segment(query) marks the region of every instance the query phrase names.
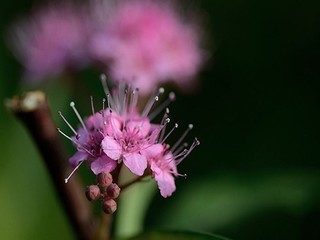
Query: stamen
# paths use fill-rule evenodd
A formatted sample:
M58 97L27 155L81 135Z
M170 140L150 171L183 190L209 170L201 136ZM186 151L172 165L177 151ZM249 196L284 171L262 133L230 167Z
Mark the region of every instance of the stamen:
M101 74L100 77L103 87L104 91L106 96L109 96L108 101L108 105L110 109L110 105L113 106L114 104L114 102L111 96L111 93L108 86L107 81L107 76L105 74Z
M60 128L56 128L56 130L66 138L75 143L76 143L73 139L62 131L61 132Z
M123 112L125 112L126 114L127 110L127 106L128 102L127 104L128 96L128 89L125 89L124 92L123 101L122 106Z
M167 139L176 128L178 128L178 124L176 122L174 126L175 127L173 127L163 140L160 142L162 143Z
M93 96L90 96L90 100L91 104L92 115L96 114L95 113L93 100Z
M157 93L149 98L149 99L145 107L145 108L142 113L142 117L144 117L148 116L149 113L156 101L157 102L159 100L159 96L164 93L164 88L159 88L158 93Z
M138 89L134 89L133 91L132 89L130 100L130 109L128 110L134 109L136 107L138 100Z
M200 145L200 141L196 138L195 138L192 144L185 154L179 159L178 158L177 160L178 156L176 156L176 165L180 164L192 151L196 146Z
M167 124L170 122L170 118L168 118L166 113L165 112L164 117L167 117L162 119L164 120L160 122L162 123L161 124L160 135L158 139L159 142L163 142L163 139L164 137Z
M84 161L84 159L82 162L81 160L78 164L72 171L68 176L68 177L64 179L65 183L68 183L69 180L73 174L74 174Z
M161 105L157 107L154 111L149 114L150 121L151 120L152 120L162 111L175 100L175 94L174 92L170 92L169 96L165 101L161 103Z
M156 102L160 99L159 98L158 96L153 97L155 98L150 98L144 109L142 113L142 117L146 117L149 113L155 102Z
M70 104L71 109L72 108L81 124L84 129L88 132L88 131L85 124L84 123L80 115L75 106L75 104L76 103L72 102Z
M119 98L117 99L116 99L114 108L118 114L119 112L120 116L124 111L123 105L125 92L125 84L122 82L121 81L118 85L118 94L116 96Z
M78 142L73 139L62 131L61 132L60 128L56 128L57 131L62 135L73 143L77 146L77 148L81 149L85 151L91 155L90 151L88 150Z
M105 103L106 99L104 97L102 100L102 116L103 124L106 125L107 124L105 118Z
M109 109L111 109L110 100L110 94L105 95L107 96L107 105Z
M193 124L189 124L187 129L178 140L171 149L172 152L177 148L187 135L193 127Z
M189 144L186 142L184 143L173 152L172 151L173 155L176 155L184 149L188 147Z
M58 113L60 116L72 131L77 137L78 135L78 134L68 121L66 119L61 112L60 110Z

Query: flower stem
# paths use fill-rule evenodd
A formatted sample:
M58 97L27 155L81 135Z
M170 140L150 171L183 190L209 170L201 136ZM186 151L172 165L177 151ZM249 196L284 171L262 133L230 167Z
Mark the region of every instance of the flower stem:
M92 213L91 207L85 198L84 189L78 178L75 176L66 184L64 183L64 179L70 171L66 159L66 152L62 143L61 138L58 134L50 113L45 94L39 91L35 91L26 93L20 96L16 96L6 101L7 108L23 123L31 135L39 151L46 166L58 196L59 197L69 221L73 229L77 239L86 240L91 239L93 235L95 222Z
M119 186L121 190L123 190L128 187L134 184L134 183L142 181L144 177L145 179L146 175L144 175L139 177L138 177L129 182Z

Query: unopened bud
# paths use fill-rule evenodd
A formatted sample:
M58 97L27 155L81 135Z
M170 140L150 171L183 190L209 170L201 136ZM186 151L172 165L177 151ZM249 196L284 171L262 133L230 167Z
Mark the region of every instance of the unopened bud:
M90 201L99 199L101 195L99 187L96 185L89 185L87 188L85 193L88 200Z
M102 172L97 175L97 179L98 185L102 188L107 188L112 182L113 181L112 176L109 172Z
M114 201L116 200L110 199L106 200L104 200L102 204L102 208L104 212L108 214L112 214L116 211L117 207L117 203Z
M117 184L113 183L109 186L108 187L106 192L108 197L113 199L117 198L120 194L121 189L120 188Z

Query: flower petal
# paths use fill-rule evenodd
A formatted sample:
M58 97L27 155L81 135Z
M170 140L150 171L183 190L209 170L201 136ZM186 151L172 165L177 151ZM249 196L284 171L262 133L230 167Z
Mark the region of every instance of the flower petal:
M139 176L142 176L144 172L147 167L147 160L145 156L138 153L128 153L123 155L124 158L123 161L125 165L129 168L131 172Z
M149 134L151 126L149 121L146 117L145 119L137 120L132 120L127 123L126 124L126 128L129 134L134 134L139 138L143 138L147 136Z
M117 162L106 156L101 156L103 157L98 158L90 164L91 169L96 175L102 172L109 172L113 171L116 167L117 166Z
M159 168L156 164L152 162L151 165L151 169L153 172L155 180L157 181L158 187L162 196L165 198L171 196L172 194L176 189L174 178L170 173L166 171Z
M114 160L118 160L121 156L122 152L122 148L118 142L113 138L108 136L107 136L102 140L101 145L103 150L105 154L109 157Z
M164 148L162 144L153 144L147 147L140 151L149 159L152 158L154 158L159 155L163 152Z
M76 167L81 161L86 160L87 160L88 156L88 153L87 153L83 151L78 151L70 158L69 159L69 163L70 163L72 167Z

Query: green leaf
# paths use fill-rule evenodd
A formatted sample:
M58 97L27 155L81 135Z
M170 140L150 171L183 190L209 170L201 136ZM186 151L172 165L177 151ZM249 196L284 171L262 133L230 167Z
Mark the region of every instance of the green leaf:
M195 232L189 231L150 231L152 232L143 233L133 237L129 238L129 240L168 240L172 239L177 240L229 240L229 239L218 235L202 233Z

